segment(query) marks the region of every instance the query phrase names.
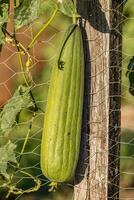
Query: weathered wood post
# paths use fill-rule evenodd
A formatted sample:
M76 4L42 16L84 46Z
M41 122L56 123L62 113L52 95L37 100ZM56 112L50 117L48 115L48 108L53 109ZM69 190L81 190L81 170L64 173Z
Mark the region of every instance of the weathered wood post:
M120 129L121 83L120 85L121 75L120 76L121 69L121 24L123 0L77 0L78 11L82 17L81 25L85 28L86 34L84 34L84 43L86 51L86 71L85 76L86 82L85 95L84 116L81 151L79 163L76 175L76 179L74 191L74 200L97 200L118 199L119 195L118 185L119 187L119 151Z

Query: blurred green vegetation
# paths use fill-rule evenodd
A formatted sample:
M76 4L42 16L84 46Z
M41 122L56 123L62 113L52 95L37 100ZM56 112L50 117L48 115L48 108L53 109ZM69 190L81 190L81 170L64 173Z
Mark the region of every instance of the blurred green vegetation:
M124 7L124 12L123 31L123 46L122 53L123 51L122 57L123 55L122 68L122 103L126 103L125 104L129 103L133 103L133 97L129 92L129 86L128 77L126 77L127 66L128 66L130 60L134 54L134 19L134 1L132 0L128 0Z
M132 131L125 129L127 130L123 130L121 138L121 145L120 162L120 166L121 182L121 186L126 187L134 187L134 131Z
M124 13L123 11L124 16L123 27L123 46L122 53L123 51L122 57L123 55L122 68L122 107L125 103L126 107L128 105L132 107L132 113L134 110L133 111L134 103L134 98L129 92L129 86L128 77L126 77L127 66L128 66L130 60L134 54L134 1L132 0L128 0L124 7ZM123 131L122 129L121 140L121 148L120 157L121 155L120 162L120 182L122 187L134 187L134 131L125 129Z

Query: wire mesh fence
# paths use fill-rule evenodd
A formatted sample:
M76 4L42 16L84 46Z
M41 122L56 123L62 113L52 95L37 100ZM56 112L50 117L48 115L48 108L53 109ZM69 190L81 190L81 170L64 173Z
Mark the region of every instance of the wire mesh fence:
M49 186L49 182L43 175L40 168L40 148L42 131L45 112L45 106L47 102L47 94L49 87L52 67L58 50L59 44L70 21L67 17L59 14L52 24L43 32L29 52L30 60L30 68L25 72L27 76L32 75L32 86L31 90L35 101L38 108L37 112L29 107L24 109L19 115L19 121L15 120L15 125L13 129L6 131L6 134L0 136L0 145L5 147L0 151L8 151L9 146L15 149L16 160L19 161L19 167L16 167L14 157L7 164L8 166L7 177L1 177L0 182L2 198L13 199L25 199L30 198L33 191L37 199L40 192L40 199L52 199L56 200L65 199L69 200L73 199L78 200L85 199L134 199L134 149L133 102L133 97L129 92L129 80L126 76L127 69L130 59L134 55L133 36L134 31L133 27L134 21L134 2L130 0L125 4L125 1L112 2L103 0L99 1L78 1L78 10L82 17L79 22L83 30L86 66L85 73L85 91L81 148L79 164L76 172L75 183L64 183L59 190L62 194L62 196L57 192L48 194ZM20 65L18 55L18 51L14 43L11 41L9 36L7 36L7 42L4 46L1 54L0 63L0 99L1 109L10 100L16 90L24 81L24 73ZM16 34L17 40L26 48L34 36L47 20L50 14L48 11L45 16L32 24L21 29ZM28 55L22 55L22 63L26 65ZM0 166L6 163L3 157L3 161L0 160ZM17 100L13 108L14 110L17 105ZM121 12L124 5L124 14ZM6 190L2 188L7 184ZM121 36L123 39L123 45L122 47ZM13 176L8 177L8 173ZM122 122L120 125L120 118Z
M0 141L1 145L3 151L8 151L12 147L15 151L16 158L9 161L7 171L7 177L2 177L1 184L3 199L20 199L27 194L31 192L37 191L49 182L42 174L40 167L40 146L44 120L45 106L46 106L48 89L50 84L50 76L51 72L58 49L59 44L70 21L66 17L62 16L62 19L64 19L64 23L61 23L60 14L55 21L47 29L44 33L42 33L36 42L33 47L29 52L30 62L30 66L26 73L24 72L20 62L19 61L19 53L14 43L11 39L10 35L8 34L6 39L7 41L2 50L1 54L0 63L1 67L0 69L1 73L0 78L0 101L2 112L5 105L9 103L13 97L16 99L16 105L12 105L12 109L16 109L17 105L17 100L19 101L19 95L14 96L17 89L18 91L23 88L22 84L25 83L25 73L27 76L32 75L32 85L29 91L31 91L37 106L39 108L37 112L30 108L24 108L19 115L18 121L14 120L14 128L5 131L7 132L3 134L1 133ZM26 48L36 34L45 23L50 16L46 13L45 17L38 20L30 25L23 28L16 32L16 40L22 44ZM21 59L22 65L26 66L28 55L22 54ZM6 161L5 154L0 163L4 165ZM10 23L7 30L9 31L12 30L13 23ZM15 160L19 161L19 167L15 166ZM12 117L12 113L7 113L9 114L9 118ZM13 175L12 177L8 177L8 173ZM45 187L44 192L47 193L47 187ZM70 196L71 192L69 194L65 196ZM21 96L24 97L25 93ZM7 156L11 156L8 153ZM6 121L8 124L8 119ZM52 194L48 196L53 196Z

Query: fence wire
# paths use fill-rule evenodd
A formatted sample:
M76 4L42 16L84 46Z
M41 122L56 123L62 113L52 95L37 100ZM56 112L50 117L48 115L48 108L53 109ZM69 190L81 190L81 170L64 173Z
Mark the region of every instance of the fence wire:
M21 160L19 170L14 171L11 185L12 185L20 189L20 194L14 195L6 196L8 191L6 192L1 189L1 199L26 199L31 197L30 189L32 193L32 187L36 190L40 189L40 193L42 193L50 199L56 199L53 194L47 194L49 188L44 186L49 182L42 174L40 167L40 150L41 138L43 127L44 116L48 90L50 83L50 78L51 72L58 49L63 36L69 22L69 21L66 17L62 16L62 19L64 19L64 23L61 23L61 20L58 16L56 22L52 23L40 36L29 53L32 61L32 63L29 70L32 75L33 83L31 90L37 105L39 107L39 111L35 114L34 118L32 117L34 112L30 109L23 109L19 117L19 121L12 130L5 135L1 134L0 139L1 148L9 140L16 145L15 154L16 152L16 159L19 159L21 155ZM10 41L8 36L8 41L4 46L1 54L0 61L0 101L1 109L11 99L16 89L24 82L23 77L24 73L20 67L19 62L18 56L18 52L14 44ZM32 24L21 29L16 33L16 37L19 42L25 47L30 43L34 36L44 24L47 20L47 16L38 20ZM22 149L25 140L28 133L30 124L31 124L31 128L26 146L23 153ZM25 65L27 57L23 56L22 60L24 65ZM9 168L12 168L13 162L9 163ZM69 197L71 194L71 190L66 196ZM9 31L12 25L13 24L9 24ZM57 192L56 196L59 196L59 192ZM66 189L63 193L67 193ZM37 184L37 188L35 187Z

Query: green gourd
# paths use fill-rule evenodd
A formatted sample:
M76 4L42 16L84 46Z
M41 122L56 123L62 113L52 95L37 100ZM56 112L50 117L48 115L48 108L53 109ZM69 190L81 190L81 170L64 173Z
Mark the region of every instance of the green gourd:
M48 95L48 99L45 112L44 126L43 131L41 147L41 168L43 173L50 181L55 182L67 182L72 180L74 176L78 160L79 154L81 133L82 117L83 104L84 88L84 57L82 36L81 31L79 26L73 23L67 30L59 52L58 57L52 71L52 75Z

